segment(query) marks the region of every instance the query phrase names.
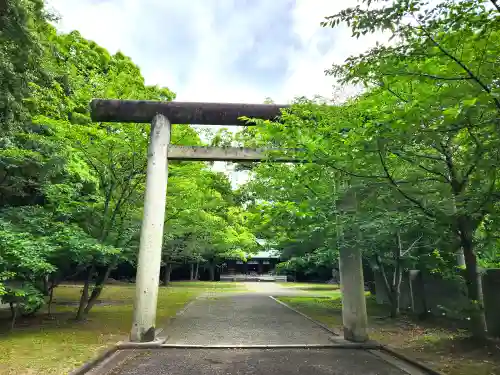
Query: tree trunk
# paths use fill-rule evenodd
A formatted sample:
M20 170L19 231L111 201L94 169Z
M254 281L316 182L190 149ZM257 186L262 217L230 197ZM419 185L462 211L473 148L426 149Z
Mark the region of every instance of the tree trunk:
M81 296L78 310L76 316L76 320L83 320L84 316L84 312L86 305L88 301L89 293L89 288L93 273L95 268L93 266L88 269L87 275L83 288Z
M194 279L194 265L192 262L190 265L190 281L193 281Z
M465 259L464 252L463 248L460 248L457 252L456 254L457 266L462 267L466 267L466 263Z
M413 313L415 313L415 304L414 297L413 282L412 277L410 271L408 271L406 279L408 283L409 295L410 311Z
M336 268L332 268L332 269L331 273L333 282L337 283L338 285L339 281L339 272Z
M17 302L10 302L10 307L12 316L11 317L11 330L13 330L15 326L15 325L19 310L19 303Z
M44 296L48 296L50 292L49 281L49 275L45 275L43 278L43 294Z
M398 316L400 311L400 288L402 275L402 271L400 265L396 265L396 269L393 271L391 284L390 283L384 266L382 262L377 255L376 260L381 276L384 282L384 288L390 304L390 315L393 319Z
M209 280L211 281L215 281L215 270L216 266L215 263L210 263L209 266Z
M391 288L392 299L391 310L391 317L396 318L400 313L400 296L401 292L402 270L401 260L402 250L402 245L399 230L397 236L397 246L394 250L394 256L395 266Z
M15 311L14 302L9 302L10 309L11 313L11 319L14 319L15 317L16 312Z
M103 289L112 269L113 269L116 264L116 261L112 261L106 268L105 272L100 274L96 282L86 306L85 305L84 314L87 315L95 304Z
M427 297L425 291L425 285L424 274L422 270L419 270L419 272L417 278L417 284L419 289L418 293L421 297L420 301L421 305L421 313L419 314L419 318L423 320L427 318L429 314L428 309L427 301Z
M391 285L389 284L385 268L380 257L381 256L376 255L375 257L375 261L378 267L378 271L379 271L382 278L385 291L391 305L392 307L392 298L393 298Z
M197 261L195 271L195 275L194 279L197 280L198 280L199 276L199 261Z
M471 313L471 332L475 338L485 338L487 329L484 308L481 277L478 271L476 254L474 252L472 236L473 235L471 227L468 223L467 219L463 217L459 219L459 231L461 243L463 249L466 266L465 276L468 294L468 298L472 306Z
M54 290L56 285L54 280L52 280L49 293L48 308L48 315L50 318L51 314L51 309L53 300L53 296Z
M457 266L465 268L466 265L465 260L464 251L463 247L460 247L456 253L456 258ZM457 199L456 195L451 196L452 209L453 215L457 215Z
M167 263L165 266L164 281L164 285L167 286L170 282L171 279L172 265L171 263Z
M399 316L400 312L400 289L398 286L394 285L392 289L392 293L391 302L392 300L391 306L391 310L390 314L391 318L395 318Z

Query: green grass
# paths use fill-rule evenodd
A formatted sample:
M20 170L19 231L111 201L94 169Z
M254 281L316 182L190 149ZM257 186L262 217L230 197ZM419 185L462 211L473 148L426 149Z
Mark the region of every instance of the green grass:
M447 321L440 320L418 321L404 315L397 319L388 319L388 308L377 304L374 297L367 296L367 309L369 318L370 338L395 348L400 352L420 361L426 363L444 374L463 375L487 375L500 373L500 344L491 341L478 343L470 338L465 331ZM280 300L299 310L317 320L333 328L342 329L342 319L341 312L342 306L339 293L338 296L322 298L314 297L279 297Z
M306 292L314 296L335 298L340 296L340 289L338 284L331 284L309 283L303 283L287 282L285 283L279 283L279 285L285 288L290 290L297 291Z
M278 299L288 304L316 320L317 320L333 328L337 328L342 327L342 316L338 311L341 307L340 294L331 298L325 297L278 297Z
M223 282L219 281L215 282L203 281L195 281L197 282L189 281L176 281L169 284L173 287L184 287L198 289L204 289L204 291L213 291L222 292L227 291L246 290L245 284L238 282Z
M77 306L60 305L69 302L74 303L78 302L81 286L75 285L58 287L54 294L53 317L51 320L43 310L33 318L20 318L13 331L9 332L10 323L8 319L9 311L1 311L0 332L0 375L64 374L93 357L100 351L119 341L127 338L131 327L132 319L133 299L135 292L134 285L125 285L110 285L105 287L99 300L105 302L114 302L114 305L102 306L95 306L85 322L76 322L74 318ZM188 302L203 292L233 290L238 289L237 285L232 286L216 283L188 282L186 283L172 283L172 286L160 288L158 297L157 326L165 325L169 319Z
M280 282L279 285L283 287L303 290L310 291L337 290L340 288L338 284L329 284L311 283L289 282Z

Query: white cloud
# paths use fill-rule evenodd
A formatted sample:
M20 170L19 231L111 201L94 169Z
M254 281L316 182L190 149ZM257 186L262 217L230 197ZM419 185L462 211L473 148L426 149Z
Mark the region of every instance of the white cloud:
M330 67L333 62L340 63L349 55L361 52L374 43L376 36L358 40L351 38L347 28L326 29L319 26L323 18L358 2L354 0L335 1L327 0L49 0L49 4L63 17L57 26L62 31L67 32L76 29L85 37L95 41L113 53L119 50L129 56L139 65L147 83L166 86L177 93L177 101L261 102L268 96L281 103L290 102L296 96L332 96L334 78L325 76L324 70ZM352 93L352 88L345 88L346 92Z
M61 31L79 30L84 37L94 40L112 52L119 50L130 56L141 68L147 83L165 85L178 93L178 100L209 101L260 102L269 96L279 102L287 102L300 95L312 96L316 94L328 96L332 93L333 78L324 76L324 71L334 62L340 62L351 53L358 53L374 41L367 38L359 41L351 38L346 28L330 29L321 28L319 23L325 17L357 2L350 0L340 2L327 0L295 0L256 1L242 13L238 7L241 0L76 0L51 0L50 4L63 16L58 26ZM251 84L258 76L235 77L228 74L228 67L241 57L257 69L281 68L286 78L279 85L260 87ZM301 46L281 45L278 39L274 48L285 51L279 55L250 53L262 42L273 43L273 35L280 28L286 28L291 35ZM289 24L273 22L275 15L290 12ZM183 45L177 34L189 35L190 45ZM176 63L176 59L181 60L186 64ZM269 32L257 33L267 28ZM181 49L189 50L188 56ZM169 27L175 21L175 29Z
M326 17L337 13L343 9L357 5L357 0L332 1L328 0L297 0L296 5L293 10L293 30L295 34L302 42L305 47L303 53L290 56L290 63L287 81L282 89L281 96L287 99L298 96L312 97L317 94L331 99L334 92L336 96L344 98L355 93L356 89L352 87L339 87L333 77L325 75L325 70L330 68L333 63L340 64L349 56L359 54L374 46L376 41L383 39L380 34L364 36L358 39L351 37L351 30L345 25L339 25L335 29L321 27L320 24Z

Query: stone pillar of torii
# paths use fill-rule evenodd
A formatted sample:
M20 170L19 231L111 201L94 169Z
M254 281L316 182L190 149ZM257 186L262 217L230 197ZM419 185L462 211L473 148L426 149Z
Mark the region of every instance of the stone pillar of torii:
M231 147L226 148L170 145L171 124L223 125L228 126L233 125L246 126L251 125L239 119L243 116L267 120L278 119L286 105L264 104L208 103L118 100L93 99L91 103L91 116L93 121L102 122L118 122L151 123L145 193L136 279L136 291L130 342L150 342L155 340L157 300L158 295L164 220L168 178L168 160L225 161L260 161L267 160L275 162L302 162L291 156L269 158L268 150ZM367 329L367 320L361 252L359 248L340 248L339 264L342 296L342 311L344 331L344 338L350 341L361 342L368 340Z

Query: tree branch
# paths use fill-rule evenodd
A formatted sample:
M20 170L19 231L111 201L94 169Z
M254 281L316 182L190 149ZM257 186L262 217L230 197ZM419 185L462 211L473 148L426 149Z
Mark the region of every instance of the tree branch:
M385 178L385 176L371 175L363 175L351 172L335 166L329 163L325 165L335 170L350 176L359 178L363 178L380 179Z
M429 210L418 200L410 196L405 192L401 189L390 173L382 155L380 148L378 152L380 161L385 173L387 178L391 184L401 195L411 202L416 206L427 216L435 220L435 215Z
M406 255L408 252L412 250L412 249L422 237L422 235L421 235L409 246L411 247L408 247L406 251L405 251L400 255L402 256Z
M4 184L5 180L6 181L9 176L9 170L7 169L5 169L5 173L1 181L0 182L0 186Z
M419 21L422 31L433 44L444 54L462 68L472 80L473 80L486 92L491 96L491 89L477 76L461 61L441 46L423 26ZM498 110L500 110L500 100L492 96L492 99Z
M482 157L484 155L485 151L481 144L475 135L471 132L469 128L467 128L468 131L471 136L476 144L475 155L474 159L468 169L465 173L462 178L462 181L460 181L459 186L460 191L462 191L466 184L468 183L470 175L473 173L476 168L478 163Z
M388 151L402 159L411 164L416 165L421 169L427 172L444 178L444 182L449 182L447 176L439 171L434 170L426 167L420 164L418 164L413 160L409 158L404 156L397 152L396 151L388 150Z
M90 156L84 149L85 148L80 148L80 151L84 154L85 158L92 168L98 175L100 181L103 188L107 185L104 178L103 174L95 164L92 160Z
M438 156L431 155L421 154L410 152L412 156L418 157L420 158L424 158L428 159L442 162L443 160L443 158ZM407 150L406 153L409 153Z
M381 260L380 256L377 254L374 258L379 270L382 277L384 288L385 286L387 296L392 304L393 302L393 295L391 292L391 288L387 278L387 273L386 275L385 269Z
M310 191L315 197L320 198L320 197L308 184L304 183L303 186L307 188L306 189Z
M130 196L134 191L137 186L141 181L137 180L129 191L128 190L131 180L137 175L136 171L132 171L129 175L127 179L126 186L122 188L122 190L113 210L110 220L105 228L103 225L103 231L101 237L101 241L104 241L107 236L108 236L109 232L114 224L115 219L122 205Z
M384 88L394 96L396 97L405 103L408 103L409 101L401 96L390 88L390 87L386 85L382 82L378 82L379 87Z
M442 151L445 157L445 163L449 172L450 176L448 180L452 188L453 194L457 195L462 191L460 187L460 183L458 180L457 172L455 168L451 153L449 151L448 144L441 143L440 145L442 149Z
M497 170L496 168L493 168L492 171L493 176L492 176L490 185L484 199L483 200L478 207L478 208L474 213L481 211L491 198L494 197L498 199L500 199L500 195L497 193L495 193L496 180Z
M336 166L332 163L325 163L324 165L333 169L340 172L353 177L362 178L366 178L381 179L385 178L384 176L370 175L363 175L351 172L343 169ZM314 156L314 157L318 159L321 159L321 155L320 157L315 151ZM305 150L306 148L304 145L299 143L299 146L304 148Z
M490 0L491 2L497 10L498 11L500 12L500 6L497 1L498 0Z
M410 72L388 73L382 73L384 72L380 73L384 76L413 76L427 78L437 80L454 81L469 80L473 80L473 78L469 76L451 77L446 77L440 76L424 73Z

